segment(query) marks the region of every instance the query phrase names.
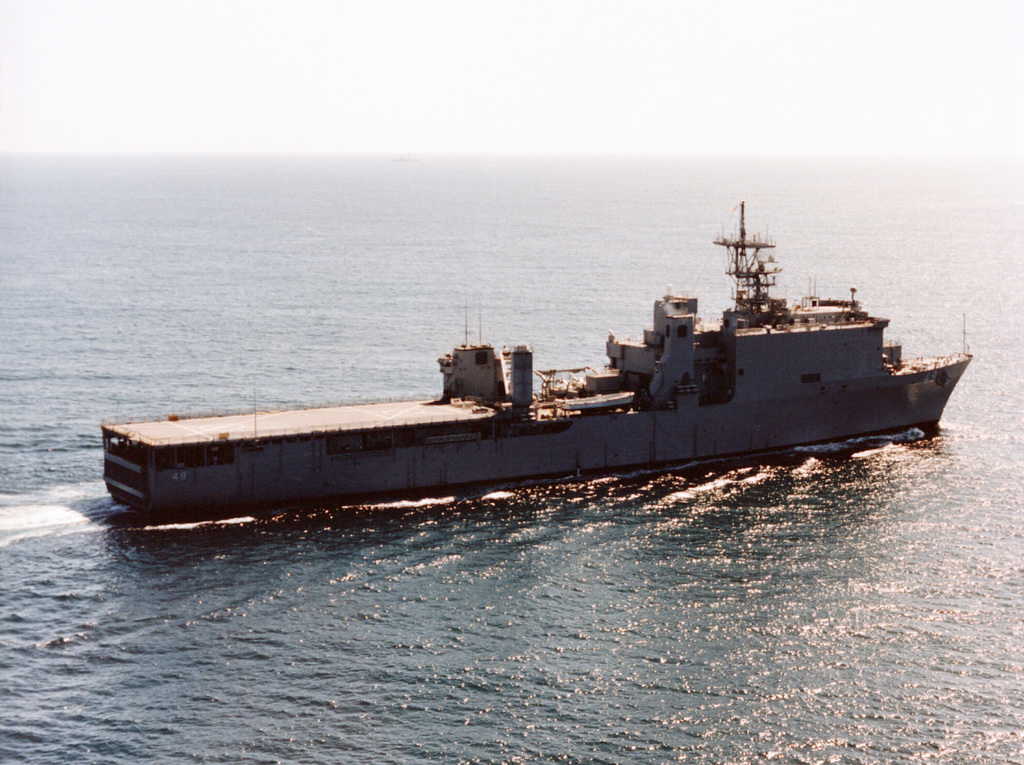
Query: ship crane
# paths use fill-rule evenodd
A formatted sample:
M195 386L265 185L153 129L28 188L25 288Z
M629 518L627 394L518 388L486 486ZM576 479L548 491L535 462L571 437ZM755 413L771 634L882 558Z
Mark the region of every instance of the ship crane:
M739 237L720 236L714 243L727 249L729 254L729 268L727 273L734 278L736 284L735 301L736 311L748 313L755 324L764 323L765 318L773 316L784 308L784 301L771 299L770 289L775 286L775 277L781 270L771 255L765 256L761 251L775 248L774 241L755 233L748 239L745 227L745 201L740 201Z

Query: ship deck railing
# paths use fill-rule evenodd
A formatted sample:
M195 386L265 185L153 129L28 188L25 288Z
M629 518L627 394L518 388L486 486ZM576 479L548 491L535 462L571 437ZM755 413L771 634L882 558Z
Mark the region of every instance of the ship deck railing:
M437 400L429 398L412 399L395 397L391 399L277 409L221 411L210 414L191 414L174 419L174 414L158 419L134 418L102 421L102 426L113 431L117 435L147 446L158 447L195 444L238 443L261 443L305 437L323 437L334 434L372 431L376 432L405 427L427 427L442 424L467 424L494 413L494 409L481 410L479 405L468 402L463 406L448 404L466 410L466 417L453 417L450 411L432 416L418 416L413 419L380 420L370 417L311 426L307 424L275 427L265 420L274 415L391 404L413 403L428 406ZM199 420L214 421L233 417L235 421L221 431L210 427L207 433L195 431L174 435L162 435L156 439L132 427L172 422L184 425ZM239 423L238 418L249 418L249 424Z
M898 375L929 371L950 365L956 362L972 358L972 355L968 353L957 353L954 354L936 357L925 357L903 360L900 366L894 373Z
M173 413L164 415L158 420L154 419L151 414L125 415L100 421L102 426L115 426L166 420L170 417L179 417L181 421L196 419L211 419L219 417L235 417L247 415L251 417L254 413L252 406L244 408L214 409L201 409L193 412L186 408L183 414ZM270 402L270 405L280 407L273 409L259 409L258 414L265 414L289 411L298 411L365 406L376 404L390 404L411 401L429 401L438 399L425 395L421 397L388 397L376 399L336 401L291 406L286 402Z
M846 321L816 321L789 323L783 323L771 326L742 327L736 330L737 334L745 335L760 334L764 335L771 334L837 331L857 327L870 326L884 320L873 317Z

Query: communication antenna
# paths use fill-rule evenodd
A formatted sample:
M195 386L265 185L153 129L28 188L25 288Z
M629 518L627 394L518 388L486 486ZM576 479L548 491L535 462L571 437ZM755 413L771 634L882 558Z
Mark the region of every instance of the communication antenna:
M253 379L253 407L254 439L258 438L257 437L257 404L256 381L256 377L254 374Z
M468 347L468 300L464 304L464 342L463 347Z
M782 269L775 264L774 258L767 254L762 254L762 250L769 250L775 247L775 243L766 237L755 234L748 238L745 225L745 200L738 203L740 213L738 237L723 235L714 241L715 244L725 247L729 254L730 267L727 273L734 277L735 289L736 310L750 314L755 320L771 314L776 308L778 301L773 301L770 295L770 289L776 285L775 277Z

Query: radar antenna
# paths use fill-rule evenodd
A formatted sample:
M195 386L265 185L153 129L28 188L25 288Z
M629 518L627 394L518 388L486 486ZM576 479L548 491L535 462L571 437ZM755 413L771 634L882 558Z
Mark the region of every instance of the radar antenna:
M723 234L713 243L727 248L729 255L729 269L727 273L733 277L736 283L735 298L736 310L750 313L756 322L761 317L774 314L780 302L770 298L770 289L775 286L775 277L781 270L771 255L762 255L761 251L775 247L775 242L758 234L747 237L745 226L745 200L739 203L740 212L739 237L729 237Z

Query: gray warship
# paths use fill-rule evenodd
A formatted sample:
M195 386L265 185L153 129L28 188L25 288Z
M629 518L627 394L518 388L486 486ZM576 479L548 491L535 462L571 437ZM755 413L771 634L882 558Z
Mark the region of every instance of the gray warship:
M865 313L851 288L850 299L804 298L795 306L771 296L779 268L770 252L776 245L764 236L745 232L745 206L741 202L738 233L714 240L728 252L728 273L734 281L734 304L717 322L700 322L696 298L668 293L654 303L653 323L638 340L607 337L607 365L601 369L534 370L530 345L496 351L492 345L464 343L439 359L443 394L436 400L365 404L216 416L102 424L105 484L113 498L142 520L208 520L255 509L349 505L520 481L663 467L918 428L933 435L950 395L973 357L965 352L942 357L904 360L900 345L883 339L889 321Z

